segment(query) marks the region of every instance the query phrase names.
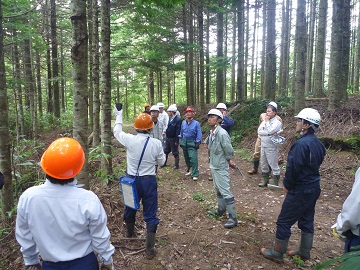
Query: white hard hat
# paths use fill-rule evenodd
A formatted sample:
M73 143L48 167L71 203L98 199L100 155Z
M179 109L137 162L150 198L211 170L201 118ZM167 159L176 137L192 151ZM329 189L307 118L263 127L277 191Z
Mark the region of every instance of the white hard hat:
M277 110L278 106L275 102L271 101L272 102L269 102L267 106L269 106L269 105L273 107Z
M223 114L217 109L212 109L208 112L208 116L211 115L215 115L221 118L222 120L223 118Z
M178 111L177 110L177 108L175 104L170 105L167 109L167 111L174 112Z
M153 105L152 107L151 105L150 111L159 111L159 107L157 105Z
M164 103L160 102L156 104L158 105L157 106L160 108L164 108L165 107Z
M298 115L295 116L295 118L298 118L303 119L311 123L316 125L320 125L321 119L321 117L318 111L312 108L305 108L299 112Z
M227 110L227 108L226 104L222 103L218 103L216 107L216 109L222 109Z

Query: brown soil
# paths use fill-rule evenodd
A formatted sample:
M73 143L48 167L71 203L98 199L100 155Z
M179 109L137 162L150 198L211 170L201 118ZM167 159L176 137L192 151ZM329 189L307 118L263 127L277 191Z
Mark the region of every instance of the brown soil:
M115 269L270 269L311 269L315 265L328 259L341 255L343 250L343 243L332 235L330 227L334 224L344 201L350 192L354 178L354 172L359 166L359 155L355 153L329 150L325 160L321 167L321 176L322 194L317 203L315 221L315 238L310 260L302 268L293 260L287 256L283 265L265 259L260 253L260 247L272 247L276 227L275 223L284 198L283 192L260 188L257 185L261 178L259 174L250 176L246 172L252 167L248 160L254 144L255 138L245 139L241 147L246 152L238 150L234 160L244 174L244 180L237 171L231 171L231 183L240 222L238 226L230 230L223 227L226 217L215 219L207 215L206 211L217 205L212 182L208 180L210 173L207 161L207 151L203 144L199 151L200 176L198 181L194 181L184 175L186 166L181 158L180 170L175 170L170 167L161 168L158 172L159 208L158 215L161 220L158 230L156 247L158 252L154 259L148 261L144 255L145 224L140 210L137 216L136 231L137 237L133 239L125 239L125 229L122 218L124 209L118 183L114 182L108 186L93 182L91 188L100 198L108 214L108 225L112 235L112 243L116 246L115 259ZM348 106L346 111L342 109L341 114L348 116L349 121L356 121L352 127L343 124L338 128L338 118L329 113L323 116L325 122L318 136L337 136L346 131L347 136L357 132L359 123L359 109L355 112L358 101L351 112ZM0 254L4 265L9 265L8 269L22 269L22 259L19 247L14 239L14 230L12 226L11 232L1 238ZM294 137L294 120L286 115L282 115L288 141L282 146L281 151L285 158ZM295 224L288 248L297 248L300 233ZM113 163L124 167L125 152L123 148L117 147L118 156ZM169 159L169 165L174 164L172 155ZM327 104L316 103L318 109ZM282 165L283 172L286 165Z

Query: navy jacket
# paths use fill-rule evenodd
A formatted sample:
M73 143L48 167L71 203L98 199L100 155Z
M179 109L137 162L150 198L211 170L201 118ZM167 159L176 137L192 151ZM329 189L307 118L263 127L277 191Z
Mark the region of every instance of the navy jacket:
M292 190L295 188L304 188L315 187L320 186L320 175L319 170L320 166L324 159L326 152L325 148L319 139L312 133L308 133L295 142L292 146L288 154L285 176L283 182L284 187L288 190Z
M230 117L226 116L223 119L222 123L221 121L221 127L227 131L230 136L230 129L234 124L234 120Z
M169 138L176 138L176 142L179 142L179 136L181 128L181 119L177 115L171 120L170 118L166 131L166 137Z

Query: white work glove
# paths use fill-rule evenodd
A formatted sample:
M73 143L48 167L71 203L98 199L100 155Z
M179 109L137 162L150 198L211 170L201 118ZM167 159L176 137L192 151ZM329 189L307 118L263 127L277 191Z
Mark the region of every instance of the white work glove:
M122 115L122 105L121 103L117 103L114 107L113 114L114 112L115 117L119 115Z

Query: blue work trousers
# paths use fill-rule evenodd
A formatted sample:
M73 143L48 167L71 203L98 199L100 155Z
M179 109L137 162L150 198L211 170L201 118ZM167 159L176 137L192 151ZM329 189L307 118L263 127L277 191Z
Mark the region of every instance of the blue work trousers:
M135 180L138 198L138 202L142 201L143 209L143 214L144 220L149 227L156 227L159 223L159 218L157 218L158 202L158 197L157 184L156 177L139 177ZM131 223L135 223L135 219L137 210L135 210L129 207L125 207L124 218L125 221Z
M91 253L87 255L84 257L69 261L59 262L55 262L43 261L42 264L42 269L45 270L98 270L99 266L98 261L93 251Z
M298 227L302 232L314 234L314 222L315 208L316 202L320 195L321 191L319 186L314 187L306 187L289 191L286 196L283 203L281 211L278 217L277 223L276 237L277 239L284 240L290 238L291 234L291 227L298 221Z
M360 246L360 236L358 236L353 234L349 237L348 237L345 243L344 248L344 253L346 253L352 251L358 250L358 246ZM357 247L353 250L352 249L353 247Z

